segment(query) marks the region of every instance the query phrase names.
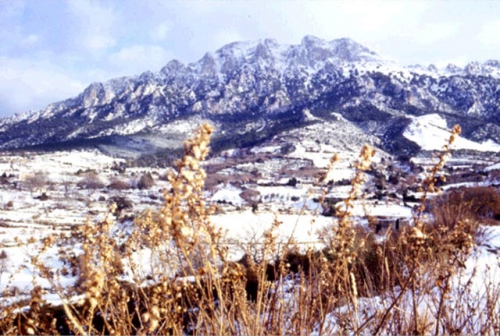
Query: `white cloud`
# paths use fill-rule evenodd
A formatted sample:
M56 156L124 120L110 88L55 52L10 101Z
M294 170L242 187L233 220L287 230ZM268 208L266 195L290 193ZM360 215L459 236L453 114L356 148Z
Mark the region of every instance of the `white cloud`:
M20 43L22 46L29 47L35 45L40 42L40 38L38 35L34 34L30 34L30 35L21 40Z
M169 33L172 28L172 24L170 22L164 21L157 25L151 32L150 36L152 40L156 42L165 40L168 36Z
M103 36L96 35L92 36L88 35L84 40L83 43L86 47L92 51L97 51L105 49L108 49L112 47L116 44L115 40L111 37L103 35Z
M500 41L498 37L500 30L500 19L495 21L491 21L484 24L480 32L476 36L476 40L481 43L484 48L491 49L495 49L500 47Z
M428 7L427 3L420 1L361 1L348 1L340 2L340 6L338 6L338 13L337 17L346 21L347 26L360 30L373 36L383 32L387 33L389 31L396 34L402 30L413 30L414 26L418 23L420 18ZM325 13L318 8L314 8L317 13ZM399 28L391 31L396 24Z
M244 41L245 39L242 34L235 30L222 30L217 32L213 35L213 36L212 40L217 49L227 44L237 41Z
M97 52L108 49L116 45L116 40L113 29L116 19L116 14L112 7L105 7L98 2L94 1L72 0L68 0L67 3L70 9L79 20L80 27L78 34L75 38L79 38L83 46L90 52Z
M378 40L387 38L402 31L413 31L428 6L424 1L360 1L353 0L349 1L315 1L291 2L293 7L285 9L283 14L291 24L283 25L284 34L288 29L301 35L310 34L329 39L344 37L350 37L357 40L374 42ZM276 10L283 9L283 2Z
M147 70L157 71L173 58L171 53L167 51L160 46L156 45L136 45L123 48L117 52L109 55L108 60L110 65L118 72L122 75L134 75Z
M414 31L405 36L409 37L413 36L416 41L421 44L432 44L444 40L453 36L458 33L459 29L459 25L454 23L448 22L433 22L427 23L420 24L414 28Z
M53 102L69 98L81 92L84 88L84 84L67 74L65 70L54 66L46 62L30 61L0 57L0 62L3 66L0 69L0 101L2 102L0 106L0 115L6 116L18 112L24 112L31 109L40 109Z

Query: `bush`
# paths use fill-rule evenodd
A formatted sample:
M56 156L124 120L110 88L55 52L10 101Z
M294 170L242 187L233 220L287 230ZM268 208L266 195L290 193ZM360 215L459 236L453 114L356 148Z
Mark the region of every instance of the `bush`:
M465 218L454 219L447 225L424 223L419 212L412 227L406 227L393 235L389 230L384 240L377 239L367 228L357 227L348 207L357 197L374 151L368 146L364 147L355 165L356 173L351 183L352 189L345 201L345 208L336 208L334 223L321 231L314 248L301 246L290 239L279 242L277 233L282 224L277 217L262 235L263 240L244 246L245 256L239 262L229 261L228 251L234 247L211 222L211 210L204 198L204 172L199 163L207 156L211 127L205 125L185 145L185 156L167 176L172 190L164 193L164 206L156 211L146 211L125 225L116 225L109 217L98 223L89 222L75 229L72 236L82 249L78 256L61 254L61 258L70 269L65 271L78 277L76 288L55 288L62 299L62 306L50 306L43 303L41 286L33 288L25 309L15 305L6 306L0 319L0 332L11 334L184 334L279 335L342 334L448 334L465 333L495 334L500 324L498 309L500 289L489 284L486 297L477 299L472 292L473 281L464 282L458 293L451 291L453 278L463 267L472 245ZM36 263L37 271L56 284L57 275L47 271L46 266ZM132 205L128 199L122 197L112 199L122 210ZM49 237L42 242L45 249L61 242ZM443 199L443 204L451 210L465 201L457 203ZM143 250L149 271L139 268ZM80 303L69 299L78 294L84 298ZM131 273L124 277L126 268L132 268ZM426 184L426 190L431 191L432 184ZM425 181L434 181L434 175Z
M34 198L42 201L45 201L51 198L44 192L39 196L34 197Z
M117 190L126 190L131 188L131 186L128 182L118 179L116 179L110 183L107 187L110 189Z
M77 184L78 187L84 189L101 189L105 187L105 185L97 174L93 172L89 172L84 174L84 176Z
M469 218L478 221L483 221L489 219L493 219L500 216L500 194L498 190L492 187L473 187L467 188L463 187L459 189L454 189L447 192L439 197L431 203L430 208L432 212L438 214L442 209L447 210L450 214L454 214L453 218L450 218L450 222L454 222L459 219Z
M138 189L142 189L141 190L145 189L149 189L155 185L155 183L151 173L142 174L137 184Z
M246 202L249 204L258 203L260 202L261 195L260 194L257 190L246 188L238 195Z
M115 215L119 216L122 212L124 210L132 210L133 208L133 204L131 200L125 197L117 196L113 197L109 200L111 204L116 204L116 208L114 212Z
M296 187L296 186L298 182L297 178L293 177L291 178L290 178L286 184L287 186Z
M47 176L47 174L48 173L39 171L35 173L25 176L23 180L23 184L32 192L48 187L51 182Z

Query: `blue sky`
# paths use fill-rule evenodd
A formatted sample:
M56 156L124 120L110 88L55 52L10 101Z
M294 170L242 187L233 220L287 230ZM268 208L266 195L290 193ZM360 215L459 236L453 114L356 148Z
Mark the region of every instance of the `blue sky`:
M383 56L407 64L415 63L444 65L451 63L462 65L474 60L500 59L500 1L477 1L443 0L439 1L409 0L362 1L278 0L187 0L183 1L165 0L0 0L0 106L0 117L43 108L49 103L75 96L91 83L125 75L137 75L146 70L157 71L174 57L185 63L196 61L207 51L213 51L225 44L238 40L251 40L270 37L287 44L297 44L307 34L330 40L348 36Z

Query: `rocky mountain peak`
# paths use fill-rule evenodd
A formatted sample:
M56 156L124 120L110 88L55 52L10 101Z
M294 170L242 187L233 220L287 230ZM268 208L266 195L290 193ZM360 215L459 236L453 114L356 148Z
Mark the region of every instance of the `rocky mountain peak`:
M348 38L329 41L308 35L295 45L280 44L274 39L230 43L213 52L208 52L198 61L186 65L177 60L170 61L158 72L147 71L137 76L117 78L103 83L93 83L77 97L53 104L42 110L0 120L0 148L14 148L38 145L91 141L97 144L101 138L107 144L117 142L121 146L137 148L140 153L170 146L177 139L184 139L189 134L180 134L201 120L213 122L219 129L219 146L239 146L269 138L286 129L302 127L312 122L337 122L332 113L340 115L373 136L378 136L386 150L395 152L416 146L401 138L401 134L412 118L434 112L446 116L448 123L461 123L465 136L472 135L481 140L500 139L500 62L492 60L482 63L472 62L464 69L451 65L442 70L434 66L401 66L385 60L366 47ZM488 132L477 132L482 126L487 127Z
M312 35L307 35L303 37L301 41L301 45L305 46L306 48L317 47L326 47L327 43L327 41Z
M431 64L427 67L428 71L435 73L438 73L438 68L433 64Z
M99 101L104 97L105 93L105 89L103 84L98 82L97 82L90 84L83 92L79 97L81 98L83 108L88 108L99 104Z
M498 60L486 60L488 61L484 62L484 65L500 69L500 61Z
M481 66L479 62L469 62L465 67L465 72L469 75L477 75L481 73Z
M160 74L161 73L166 76L172 75L173 73L178 72L184 69L185 67L185 65L181 62L178 60L174 59L170 61L160 70Z
M216 75L217 71L217 61L212 53L208 52L204 56L199 62L200 66L200 74L203 75L208 75L212 76Z
M372 51L351 39L345 38L336 39L329 42L311 35L307 35L302 40L300 45L306 49L309 56L309 62L314 64L315 62L329 60L347 62L372 61L380 61L381 59L376 53Z
M347 62L368 61L380 61L381 59L377 54L364 46L358 43L351 39L347 38L342 38L331 41L330 44L334 49L335 55L341 59Z
M450 64L447 65L445 69L446 71L452 74L457 74L462 72L463 70L463 69L456 65L450 63Z

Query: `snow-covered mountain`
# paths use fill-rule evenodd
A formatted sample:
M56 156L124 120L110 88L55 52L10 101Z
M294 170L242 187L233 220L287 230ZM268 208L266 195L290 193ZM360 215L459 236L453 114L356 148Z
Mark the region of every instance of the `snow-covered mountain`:
M197 62L186 65L174 59L158 72L146 72L138 76L113 79L104 83L93 83L76 97L50 105L44 109L30 114L18 115L0 120L0 148L17 148L33 146L96 145L124 156L140 153L152 153L163 148L177 148L183 139L202 121L211 121L217 128L215 148L253 144L292 129L313 123L334 123L341 116L368 134L380 138L382 148L390 152L415 151L420 148L415 134L421 134L410 129L416 117L428 114L437 114L448 127L455 123L461 124L465 138L481 143L500 143L500 61L474 62L463 68L452 65L439 69L434 66L402 66L386 60L367 48L347 38L328 41L306 35L299 45L282 45L272 39L231 43L212 53L208 53Z

